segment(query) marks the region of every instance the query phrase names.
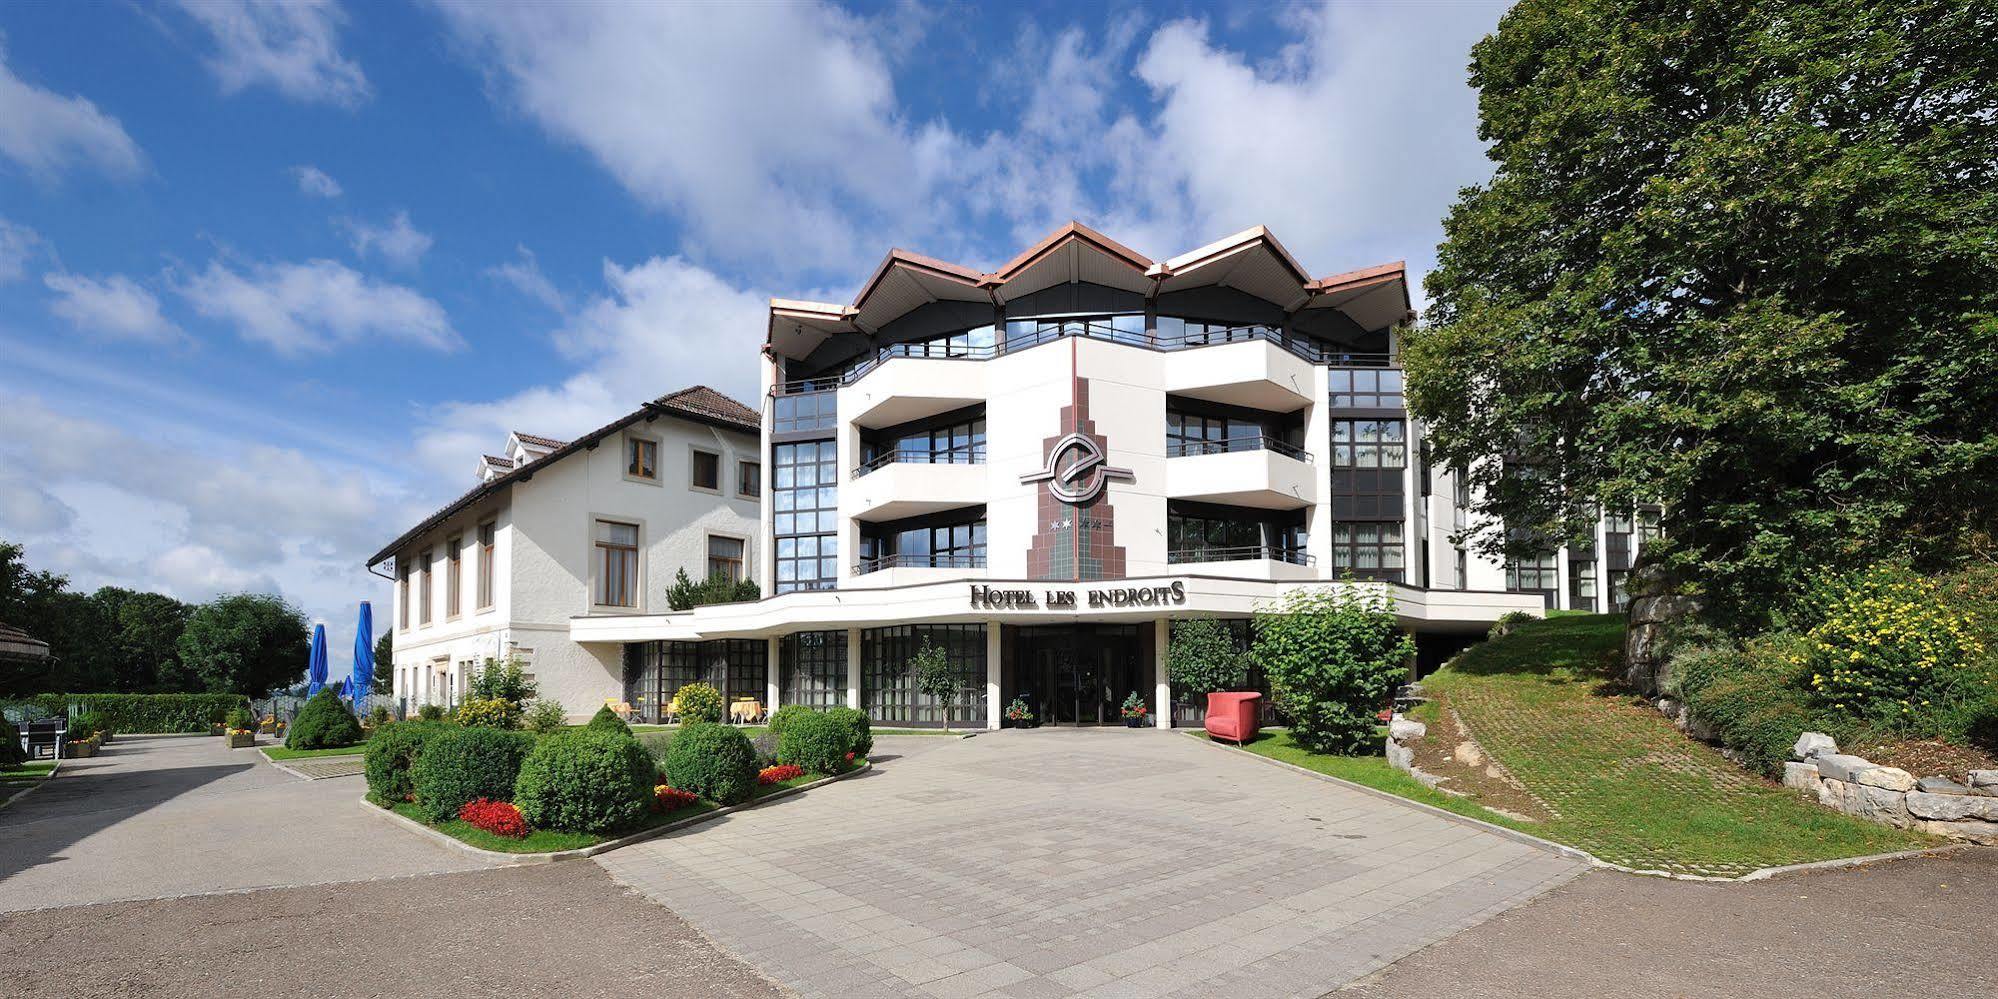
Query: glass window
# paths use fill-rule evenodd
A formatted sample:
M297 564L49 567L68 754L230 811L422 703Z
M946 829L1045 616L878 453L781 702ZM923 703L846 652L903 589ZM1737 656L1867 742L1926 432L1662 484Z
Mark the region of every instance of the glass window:
M713 452L695 449L692 455L691 483L694 488L708 490L719 490L720 456Z
M761 462L742 460L738 462L738 478L736 487L738 495L751 498L760 498L762 490Z
M1401 420L1332 420L1333 467L1354 468L1405 468L1407 463L1406 422Z
M951 724L983 724L986 713L986 638L983 624L902 626L862 630L860 707L875 721L908 724L934 724L941 723L945 707L918 688L907 664L926 642L943 649L958 678L962 693L949 709Z
M461 556L463 541L461 536L455 536L446 541L446 604L445 613L447 620L456 618L461 614L462 600L462 560Z
M773 397L772 431L777 434L832 429L835 424L835 411L836 393L828 380L825 387L811 391Z
M479 610L493 607L494 593L495 549L496 523L488 522L478 527L477 597Z
M1513 592L1555 592L1558 585L1555 552L1547 551L1524 560L1509 562L1506 568L1507 590Z
M1403 524L1396 522L1361 522L1332 524L1331 565L1335 576L1351 575L1359 579L1399 581L1405 568L1405 550Z
M398 590L397 594L398 616L398 624L401 629L406 630L410 627L410 580L411 570L408 565L404 564L398 566Z
M656 441L628 436L626 440L626 474L633 477L650 480L657 480L657 465L658 445Z
M1570 609L1592 611L1596 610L1597 590L1597 562L1590 560L1570 560Z
M743 577L745 544L742 539L710 535L708 539L708 555L707 574L710 579L718 575L734 583Z
M599 606L636 607L638 560L638 529L636 525L602 520L596 522L596 548L598 552L596 602Z
M843 630L800 632L785 636L779 645L781 705L797 704L821 710L845 705L848 675L847 652L847 633Z
M775 545L775 592L833 588L837 579L837 547L834 532L837 526L836 443L828 440L777 444L773 449L772 530Z
M422 570L417 582L420 588L419 595L419 625L427 626L431 623L434 582L434 555L430 552L425 552L422 556Z
M1330 379L1329 404L1335 408L1398 409L1405 408L1403 371L1390 368L1368 369L1335 369L1328 371Z

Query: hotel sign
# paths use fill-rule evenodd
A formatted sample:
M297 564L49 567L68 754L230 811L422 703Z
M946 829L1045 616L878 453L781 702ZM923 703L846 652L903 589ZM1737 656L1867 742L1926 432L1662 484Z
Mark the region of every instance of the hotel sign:
M1049 493L1059 500L1072 505L1086 504L1100 495L1110 480L1132 481L1134 477L1131 470L1107 466L1105 452L1093 437L1072 431L1057 441L1050 447L1044 469L1021 476L1021 484L1046 482Z
M1037 590L1025 588L1001 588L980 584L970 585L970 607L980 610L1075 610L1085 605L1092 609L1180 605L1186 602L1185 584L1180 580L1169 584L1146 586L1071 588Z

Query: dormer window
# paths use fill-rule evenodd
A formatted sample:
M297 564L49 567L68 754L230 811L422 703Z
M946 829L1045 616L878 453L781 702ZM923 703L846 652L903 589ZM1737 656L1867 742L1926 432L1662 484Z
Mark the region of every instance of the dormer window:
M626 437L625 442L625 475L630 478L653 482L658 481L658 452L659 446L656 440L638 437Z

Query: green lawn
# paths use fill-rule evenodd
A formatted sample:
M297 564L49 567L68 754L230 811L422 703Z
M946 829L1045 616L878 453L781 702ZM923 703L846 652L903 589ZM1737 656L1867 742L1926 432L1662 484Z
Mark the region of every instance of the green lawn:
M14 768L0 768L0 780L38 780L50 774L56 767L55 761L37 761L22 764Z
M1507 769L1553 816L1542 823L1479 816L1583 849L1609 862L1641 869L1723 876L1741 875L1752 869L1920 847L1936 843L1932 838L1838 814L1730 762L1712 748L1684 736L1655 710L1613 687L1609 672L1622 642L1621 615L1573 615L1521 624L1507 637L1475 646L1423 683L1430 713L1454 709L1484 752Z
M258 746L273 761L285 761L308 758L362 755L365 751L365 743L345 747L305 750L288 749L281 744Z
M1372 788L1469 817L1515 828L1529 828L1532 823L1518 823L1462 798L1436 791L1390 765L1383 756L1340 756L1315 753L1298 745L1286 730L1264 729L1258 738L1240 747L1255 754ZM1207 739L1206 732L1198 732L1195 737Z

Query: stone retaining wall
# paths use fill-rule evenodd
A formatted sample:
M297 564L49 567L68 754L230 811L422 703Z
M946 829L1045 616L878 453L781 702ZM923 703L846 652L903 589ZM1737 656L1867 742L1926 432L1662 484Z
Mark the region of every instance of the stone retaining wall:
M1861 818L1960 840L1998 846L1998 770L1970 771L1968 786L1940 777L1915 778L1902 769L1878 765L1856 756L1839 753L1834 740L1822 733L1807 732L1802 735L1793 750L1796 760L1785 764L1783 784L1816 795L1820 804Z

